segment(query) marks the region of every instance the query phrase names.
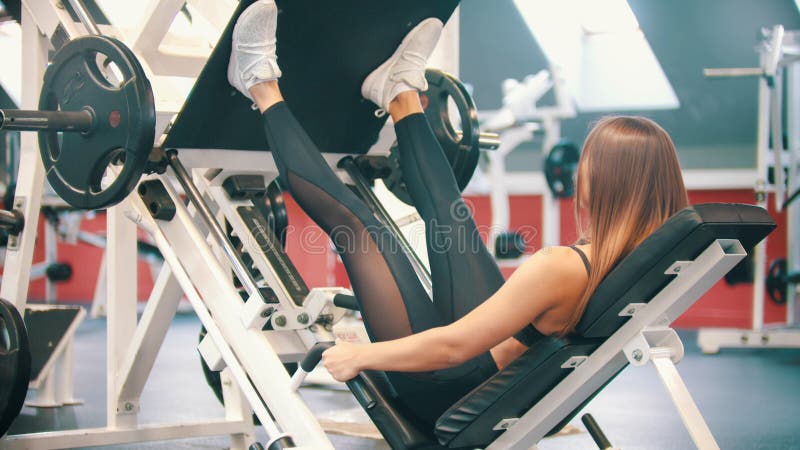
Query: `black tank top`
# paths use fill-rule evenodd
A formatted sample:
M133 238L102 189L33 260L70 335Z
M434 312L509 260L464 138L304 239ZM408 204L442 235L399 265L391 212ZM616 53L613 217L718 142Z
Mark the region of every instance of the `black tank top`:
M581 259L586 269L587 273L587 275L591 273L591 267L588 259L585 253L575 245L572 245L568 247L572 249L576 252L577 252Z
M523 330L514 335L514 338L529 348L535 341L544 336L544 335L537 330L532 324L528 324ZM575 245L568 246L578 254L584 265L588 275L591 273L591 267L589 261L585 253Z

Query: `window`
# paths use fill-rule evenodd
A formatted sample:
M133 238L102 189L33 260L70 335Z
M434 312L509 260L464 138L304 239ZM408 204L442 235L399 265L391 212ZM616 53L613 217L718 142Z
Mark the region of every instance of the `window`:
M679 102L675 93L645 37L634 14L626 0L562 0L555 2L544 0L513 0L516 6L534 37L552 64L560 67L565 77L567 88L581 111L616 111L679 108Z

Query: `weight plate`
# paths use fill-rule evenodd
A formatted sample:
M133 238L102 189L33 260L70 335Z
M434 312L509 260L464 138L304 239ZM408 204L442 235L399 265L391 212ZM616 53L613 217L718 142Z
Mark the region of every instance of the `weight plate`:
M455 77L442 71L431 69L427 69L426 76L429 86L427 91L422 94L426 99L422 102L426 104L425 114L452 167L459 189L463 191L472 177L477 166L480 155L479 142L480 133L476 107L465 86ZM459 116L459 120L462 131L459 137L451 117L448 99L452 99Z
M480 155L479 140L480 133L476 107L465 86L456 78L442 71L428 68L425 75L429 86L427 91L421 93L421 100L426 117L452 169L452 173L460 190L464 190L474 174L478 164ZM408 192L400 169L397 143L391 147L389 158L390 173L384 180L387 187L399 200L414 206ZM459 122L462 129L460 137L450 115L451 111L449 100L451 98L459 117Z
M266 201L272 212L268 222L284 248L286 247L287 231L289 223L288 215L281 188L276 178L267 186Z
M549 187L554 197L559 198L567 198L572 197L575 193L575 182L574 177L576 172L580 154L579 148L571 141L564 139L551 148L545 161L544 168L545 176Z
M777 258L771 262L766 275L765 285L769 297L775 304L782 305L786 303L787 275L788 266L786 258Z
M40 151L49 182L57 194L73 207L84 209L103 209L120 202L132 191L140 179L153 146L155 130L155 107L151 86L134 54L118 40L103 36L86 36L69 41L55 55L45 74L39 105L39 110L88 111L93 115L93 127L87 132L39 132ZM109 184L103 184L104 173L110 164L122 164L118 174Z
M224 399L223 390L220 372L212 371L206 363L202 356L200 356L201 365L205 380L220 403L220 404L224 405ZM290 376L297 370L298 363L284 363L284 366ZM198 342L199 344L207 334L205 327L201 326ZM261 423L254 413L253 416L253 420L256 425Z
M0 438L4 435L21 411L26 396L31 374L31 355L25 325L21 316L14 305L0 298Z

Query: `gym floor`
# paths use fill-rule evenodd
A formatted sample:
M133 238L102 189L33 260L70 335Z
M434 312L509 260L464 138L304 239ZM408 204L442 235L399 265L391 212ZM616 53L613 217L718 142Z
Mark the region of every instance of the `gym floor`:
M678 367L722 449L783 449L800 448L800 430L797 419L800 414L800 350L725 350L717 355L703 356L695 344L696 333L681 332L687 355ZM592 413L614 445L624 449L684 449L694 447L655 372L651 367L625 369L585 410ZM141 399L140 423L170 422L222 417L223 410L203 379L196 348L200 323L192 314L178 314L164 344L150 379ZM76 334L74 374L76 396L86 401L83 405L56 409L36 409L25 407L10 430L11 434L85 427L102 427L105 423L105 320L86 320ZM325 418L344 417L349 421L369 422L348 391L343 387L334 389L304 388L300 391L316 413ZM127 449L228 448L228 437L218 437L165 442L141 443L113 448ZM538 446L544 450L596 448L577 418L573 423L582 432L546 439ZM354 450L390 449L384 441L331 434L331 439L337 449ZM263 442L266 434L257 428L257 438Z

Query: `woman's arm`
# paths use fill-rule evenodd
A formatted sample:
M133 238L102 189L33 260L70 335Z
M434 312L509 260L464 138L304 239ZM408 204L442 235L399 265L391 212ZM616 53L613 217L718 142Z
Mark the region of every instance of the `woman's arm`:
M510 337L491 349L491 355L498 367L499 370L504 368L528 349L528 347L513 337Z
M400 339L372 344L340 344L326 351L323 357L324 364L335 378L341 381L351 379L363 370L402 371L408 372L436 370L456 366L493 348L567 299L573 300L579 296L585 283L585 270L577 255L568 248L555 247L539 251L523 264L494 295L463 318L447 326L435 328Z

